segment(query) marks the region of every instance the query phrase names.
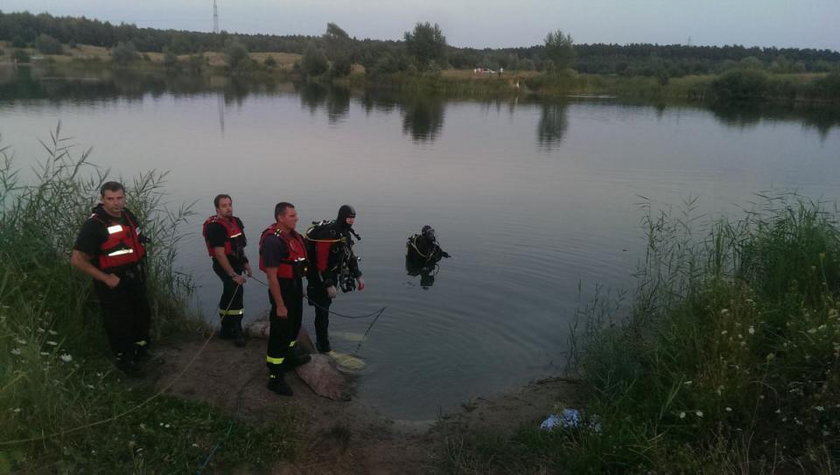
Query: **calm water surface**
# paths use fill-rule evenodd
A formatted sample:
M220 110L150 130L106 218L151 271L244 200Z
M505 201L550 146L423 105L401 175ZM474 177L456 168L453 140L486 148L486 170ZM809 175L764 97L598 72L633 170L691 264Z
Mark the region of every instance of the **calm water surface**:
M561 371L566 361L569 328L576 310L597 285L633 289L632 272L644 249L640 204L642 195L664 209L697 197L696 215L739 215L760 190L795 190L808 197L834 201L840 198L840 132L835 119L813 120L796 115L727 113L684 107L629 106L607 101L546 103L514 99L491 103L446 101L415 97L372 97L280 86L257 92L170 92L165 88L139 86L128 92L97 86L80 95L62 81L43 80L23 93L7 84L0 92L0 134L25 169L44 156L37 139L46 139L58 123L80 148L93 147L91 161L127 178L151 169L169 170L167 189L171 207L194 201L197 214L191 221L176 264L199 285L195 305L213 322L220 286L211 269L200 234L201 222L213 211L212 197L221 191L233 195L235 213L243 219L251 242L247 253L256 264L258 233L272 221L273 204L282 200L294 202L301 217L299 229L316 219L333 219L340 204L354 204L358 213L355 229L363 236L357 248L368 287L363 293L341 294L332 309L347 314L362 314L388 307L371 328L371 320L331 319L335 349L359 354L369 364L359 377L359 397L397 419L428 420L474 396L488 396ZM430 287L407 275L403 262L406 238L427 223L436 228L441 245L454 257L443 261ZM246 320L267 311L266 289L253 281L246 285ZM311 308L306 309L305 325L313 333Z

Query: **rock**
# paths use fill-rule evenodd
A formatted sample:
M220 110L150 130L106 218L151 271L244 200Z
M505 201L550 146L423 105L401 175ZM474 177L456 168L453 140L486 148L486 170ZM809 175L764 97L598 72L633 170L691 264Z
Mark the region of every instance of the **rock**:
M316 394L330 399L346 401L350 399L347 387L347 379L338 371L332 358L321 354L312 354L310 362L296 368L295 370L299 378L305 382Z

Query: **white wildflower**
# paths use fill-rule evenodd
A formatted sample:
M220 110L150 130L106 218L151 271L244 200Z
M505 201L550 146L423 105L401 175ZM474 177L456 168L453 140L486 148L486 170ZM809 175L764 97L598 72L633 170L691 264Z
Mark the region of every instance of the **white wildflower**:
M55 341L50 340L45 343L51 346L56 346L59 344Z
M696 416L702 418L704 414L701 410L697 410L695 413Z
M766 360L769 361L774 359L775 358L775 354L774 353L770 353L766 355Z
M727 335L728 333L728 331L727 330L723 330L721 333L721 335Z
M729 313L729 310L725 308L724 308L720 310L720 314L723 315L725 315Z
M727 412L732 412L732 408L727 406L725 409Z
M12 355L19 355L21 354L21 350L19 348L15 348L10 351Z
M17 343L21 345L26 345L28 341L18 338L15 339L16 343Z
M49 331L48 331L50 335L56 335L59 333L55 331L50 329Z
M689 381L685 381L683 384L688 386L689 385L690 385L694 382L691 380L687 380Z
M43 356L48 356L51 354L47 352L40 352L40 355Z
M16 408L11 411L15 413L19 413L21 412L21 408Z
M679 417L680 419L684 419L686 416L686 414L683 410L681 413L680 411Z
M751 325L748 329L748 333L751 335L755 333L755 330L753 326Z
M816 333L817 331L817 329L816 328L812 328L807 331L807 333L812 334Z
M72 357L70 354L65 353L60 356L60 359L65 362L71 362L73 358Z
M823 412L825 410L823 406L819 405L817 407L816 405L814 409L819 412Z

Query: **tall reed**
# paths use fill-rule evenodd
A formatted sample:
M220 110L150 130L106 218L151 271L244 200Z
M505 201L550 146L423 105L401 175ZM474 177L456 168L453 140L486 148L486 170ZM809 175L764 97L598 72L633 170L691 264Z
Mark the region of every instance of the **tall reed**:
M92 298L90 278L70 268L69 257L78 230L98 200L98 190L109 174L87 163L90 150L77 155L69 139L61 136L60 124L42 144L47 157L34 168L35 177L24 182L8 147L0 151L0 315L0 473L102 472L110 473L194 471L226 429L235 439L216 455L216 460L239 466L246 448L254 451L245 465L259 461L269 464L277 457L293 454L294 445L289 435L294 418L281 418L281 423L258 429L237 423L217 409L162 396L144 404L152 392L151 380L129 386L111 365L98 306ZM173 270L176 245L180 237L179 228L191 213L189 204L170 212L164 205L163 187L166 173L148 172L126 184L129 207L136 213L148 238L148 278L155 333L153 338L198 325L189 315L190 277Z

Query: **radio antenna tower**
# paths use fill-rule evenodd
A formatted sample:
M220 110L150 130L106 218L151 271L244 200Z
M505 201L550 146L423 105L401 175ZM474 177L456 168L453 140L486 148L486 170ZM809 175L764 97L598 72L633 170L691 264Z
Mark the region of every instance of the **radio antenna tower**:
M218 34L219 32L218 10L216 0L214 0L213 7L213 23L214 21L213 29L213 33Z

